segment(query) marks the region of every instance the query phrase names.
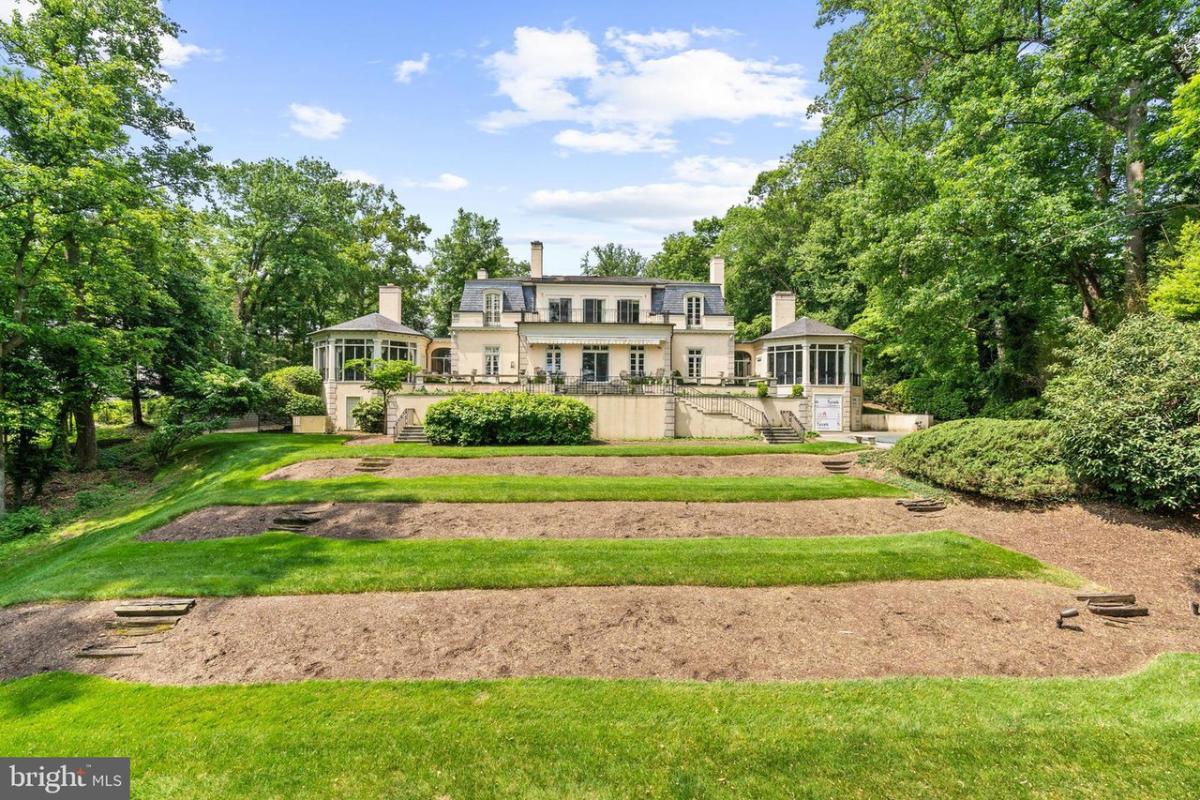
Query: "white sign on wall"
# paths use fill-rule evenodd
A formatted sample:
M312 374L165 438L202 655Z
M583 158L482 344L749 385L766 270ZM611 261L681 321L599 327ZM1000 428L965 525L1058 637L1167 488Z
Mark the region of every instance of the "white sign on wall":
M813 395L813 426L816 431L842 431L842 395Z

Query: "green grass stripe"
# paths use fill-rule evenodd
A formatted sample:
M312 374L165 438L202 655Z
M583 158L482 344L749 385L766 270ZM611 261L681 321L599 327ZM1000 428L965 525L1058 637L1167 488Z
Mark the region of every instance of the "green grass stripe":
M257 504L324 501L499 502L600 501L678 501L701 502L793 501L857 498L891 498L908 496L906 489L864 478L846 476L760 477L534 476L477 475L389 478L367 475L334 478L260 481L254 485L238 484L230 487L219 502L238 504Z
M247 537L186 542L142 542L123 540L85 558L63 563L59 570L42 572L30 590L35 598L114 598L164 594L220 596L388 591L623 585L698 585L727 587L817 585L862 581L999 577L1062 580L1061 575L1032 558L954 531L855 537L646 539L559 539L339 540L276 532Z
M1200 796L1200 656L1165 656L1135 675L1103 679L924 678L784 684L728 684L550 679L455 682L312 682L270 685L177 687L131 684L55 672L0 685L0 751L7 756L81 755L131 757L134 796L142 800L231 800L235 798L476 799L624 798L733 800L737 798L960 798L1008 800L1015 798L1180 798Z

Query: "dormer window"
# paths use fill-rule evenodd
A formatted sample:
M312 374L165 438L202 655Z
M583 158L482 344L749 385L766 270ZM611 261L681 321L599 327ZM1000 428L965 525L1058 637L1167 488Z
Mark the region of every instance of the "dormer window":
M500 291L489 291L484 294L484 311L483 324L488 327L499 326L501 321L502 297Z
M690 328L700 327L702 323L703 305L703 297L699 295L688 295L686 298L686 326Z

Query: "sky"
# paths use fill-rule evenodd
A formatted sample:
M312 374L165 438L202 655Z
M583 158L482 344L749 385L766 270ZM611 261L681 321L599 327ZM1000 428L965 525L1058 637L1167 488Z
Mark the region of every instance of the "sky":
M502 236L515 258L528 259L529 240L543 240L547 273L574 274L587 247L613 241L652 255L664 236L743 201L755 175L814 134L820 120L807 117L830 30L815 28L816 2L710 2L498 3L275 0L164 0L165 10L186 32L164 44L164 63L176 81L168 94L196 124L198 140L211 146L216 160L321 157L348 176L385 184L439 236L460 207L500 219Z

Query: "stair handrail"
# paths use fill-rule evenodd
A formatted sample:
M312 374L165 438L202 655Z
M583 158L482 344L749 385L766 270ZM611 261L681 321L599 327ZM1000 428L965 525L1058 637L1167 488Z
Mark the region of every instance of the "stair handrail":
M417 420L415 408L410 407L402 410L398 416L393 436L398 438L403 430L407 427L416 424Z
M798 417L793 411L784 409L781 413L782 421L802 438L806 437L806 430L803 424Z
M673 392L705 413L719 413L728 414L759 430L770 427L769 419L763 411L735 397L728 395L703 393L693 388L676 384Z

